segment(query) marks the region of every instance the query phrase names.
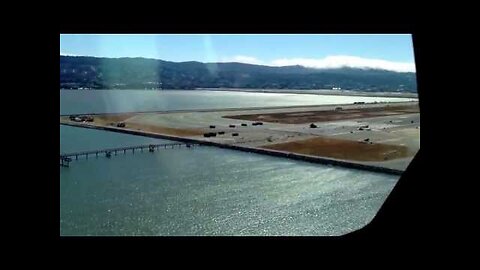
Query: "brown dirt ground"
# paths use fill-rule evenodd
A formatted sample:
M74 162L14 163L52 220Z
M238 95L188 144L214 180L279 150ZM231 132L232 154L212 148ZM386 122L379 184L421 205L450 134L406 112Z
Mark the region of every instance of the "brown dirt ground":
M152 132L162 134L180 136L192 136L203 135L203 131L195 129L183 129L164 127L160 126L152 125L141 124L133 122L128 122L127 120L132 117L136 115L135 113L128 113L124 114L116 114L94 115L94 122L90 124L101 126L115 126L117 122L127 121L126 124L126 129L138 130ZM61 122L74 122L70 121L68 115L60 119Z
M136 115L135 113L126 113L124 114L113 114L95 115L94 118L94 122L100 124L108 124L114 122L121 122L125 121L130 118Z
M162 134L180 136L192 136L203 135L204 132L200 130L194 129L182 129L165 127L153 125L140 124L136 123L127 122L126 124L126 128L129 129L139 130L157 133Z
M308 111L296 112L280 113L260 114L238 115L221 116L224 118L239 119L243 120L258 121L288 124L299 124L317 122L335 121L352 119L376 117L392 115L415 113L419 113L419 107L415 105L404 106L391 106L371 108L347 109L336 111L332 110L328 111Z
M375 143L369 144L346 140L320 137L313 138L299 141L260 146L261 148L284 151L315 156L328 157L347 160L364 161L384 161L411 156L406 146L401 146Z

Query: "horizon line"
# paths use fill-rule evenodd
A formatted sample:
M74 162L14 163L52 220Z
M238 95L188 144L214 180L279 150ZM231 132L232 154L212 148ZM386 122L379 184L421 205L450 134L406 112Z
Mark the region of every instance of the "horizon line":
M237 61L230 61L208 62L204 62L192 60L190 61L181 61L179 62L166 60L157 58L153 58L141 56L129 56L115 57L99 56L83 55L79 55L64 53L60 53L60 56L69 57L88 57L95 58L118 59L142 59L160 61L175 63L185 63L194 62L204 64L234 63L248 65L259 66L274 67L272 68L279 67L277 68L286 67L290 67L299 66L308 69L322 70L335 69L348 68L352 69L373 70L382 70L399 73L416 73L416 71L398 71L389 69L372 67L354 67L346 65L342 65L337 67L310 67L303 65L299 64L285 65L272 65L257 63L249 63Z

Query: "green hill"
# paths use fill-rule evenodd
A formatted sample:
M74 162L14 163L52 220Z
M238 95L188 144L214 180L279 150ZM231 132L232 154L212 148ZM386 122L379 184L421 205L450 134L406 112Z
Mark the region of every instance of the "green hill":
M330 89L335 86L347 90L372 91L391 91L416 92L416 78L415 73L402 73L383 70L369 69L340 68L336 69L316 69L297 66L274 67L239 63L226 63L174 62L141 58L109 58L60 56L60 89L77 89L82 88L101 89L186 89L223 87L228 88L293 89Z

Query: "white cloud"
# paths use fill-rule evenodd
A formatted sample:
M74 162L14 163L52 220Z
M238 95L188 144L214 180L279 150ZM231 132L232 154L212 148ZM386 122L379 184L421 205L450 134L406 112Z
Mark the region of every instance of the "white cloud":
M381 69L400 72L415 72L415 64L407 62L396 62L379 59L364 58L360 57L343 55L329 56L317 59L313 58L289 58L277 59L267 62L258 59L254 57L240 55L228 58L224 58L221 62L236 62L252 64L258 64L272 66L283 66L300 65L305 67L322 69L323 68L339 68L343 67L362 68L368 68Z
M277 66L297 65L301 65L306 67L317 68L338 68L342 67L363 68L369 68L382 69L400 72L415 72L415 64L406 62L396 62L388 61L380 59L376 59L364 58L352 56L345 56L342 55L338 56L328 56L324 58L320 59L297 58L285 59L280 59L272 61L272 65Z

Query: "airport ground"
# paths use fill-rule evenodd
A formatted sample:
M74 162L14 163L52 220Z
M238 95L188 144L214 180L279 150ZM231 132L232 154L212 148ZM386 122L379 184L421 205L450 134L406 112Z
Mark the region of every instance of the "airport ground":
M93 122L76 123L67 116L62 116L59 122L85 126L108 127L112 129L141 131L151 133L169 135L229 145L249 147L295 153L308 156L315 156L404 171L420 147L420 115L418 102L349 104L278 108L268 108L164 112L107 114L95 115ZM215 133L215 136L205 137L205 133ZM118 123L124 123L126 127L117 127ZM261 125L252 125L260 121Z

